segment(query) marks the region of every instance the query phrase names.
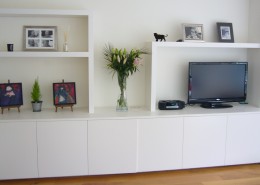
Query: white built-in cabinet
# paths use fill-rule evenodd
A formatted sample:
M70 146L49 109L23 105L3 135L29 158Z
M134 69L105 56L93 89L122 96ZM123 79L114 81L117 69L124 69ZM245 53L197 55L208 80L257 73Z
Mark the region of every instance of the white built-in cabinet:
M89 175L100 174L106 174L127 173L131 173L136 172L137 148L137 119L131 119L121 120L112 119L110 120L94 120L89 121L88 126L89 134L88 141L89 163Z
M36 126L35 122L31 121L13 121L9 122L1 121L0 124L0 179L7 179L30 178L34 178L38 177L37 160L37 147L36 130Z
M84 175L88 174L88 157L87 142L88 138L87 129L87 121L38 121L37 124L37 132L38 154L38 161L39 177L48 177L67 176Z
M226 132L227 116L200 116L198 117L192 116L190 117L184 117L184 130L183 153L183 168L191 168L213 166L220 166L224 165L225 159L225 152Z
M181 53L188 48L199 49L201 53L210 48L217 50L238 50L244 52L250 50L259 50L260 43L221 43L153 42L148 44L151 48L151 63L146 63L147 68L146 109L131 109L124 113L115 113L109 109L104 111L94 110L94 83L93 18L91 12L83 10L52 10L0 9L0 16L1 20L18 18L22 21L28 18L43 18L48 25L48 20L59 18L65 19L85 19L87 23L86 33L75 37L85 48L78 48L71 52L56 51L52 52L30 52L24 51L0 52L0 62L6 59L23 59L23 62L42 60L48 64L48 58L55 60L61 58L66 62L82 63L86 63L84 70L85 77L78 81L78 98L86 100L85 105L88 109L87 111L62 111L55 114L53 110L40 113L22 111L18 113L11 111L0 116L0 179L11 179L68 176L129 173L217 166L260 162L260 109L249 105L237 105L227 110L206 110L196 106L174 111L158 111L156 107L158 99L164 98L157 94L159 81L157 81L159 64L158 57L161 51L176 49ZM257 86L258 75L254 74L248 82ZM251 95L257 95L257 91L252 92L251 87ZM174 86L175 90L180 90L179 86ZM50 67L58 64L53 62ZM80 91L86 87L86 92ZM22 33L19 38L22 40ZM254 57L255 62L258 57ZM165 92L169 89L163 89Z
M260 163L260 125L260 115L259 110L254 108L252 112L209 113L204 115L200 113L200 109L198 106L197 113L192 113L184 115L172 115L170 110L167 115L163 112L160 114L147 116L121 117L86 118L76 119L39 120L23 121L19 120L15 121L0 121L0 179L11 179L90 175L113 174L145 172L219 166L255 163Z
M178 169L182 169L182 158L183 136L183 117L178 117L176 118L165 118L143 119L139 119L138 122L138 172L149 171L169 170Z
M239 115L232 115L228 116L227 132L226 157L226 162L224 162L228 165L240 164L253 163L259 163L260 159L260 120L260 115L258 112L257 114Z

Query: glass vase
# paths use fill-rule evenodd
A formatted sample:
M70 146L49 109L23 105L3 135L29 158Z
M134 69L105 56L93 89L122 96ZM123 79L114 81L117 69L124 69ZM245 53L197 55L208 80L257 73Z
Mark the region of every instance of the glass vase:
M69 51L68 48L68 43L66 41L63 46L63 50L64 52L68 52Z
M127 99L126 88L126 82L127 76L123 74L117 73L118 78L118 82L120 90L120 94L118 99L117 101L117 105L116 110L120 112L124 112L128 111Z

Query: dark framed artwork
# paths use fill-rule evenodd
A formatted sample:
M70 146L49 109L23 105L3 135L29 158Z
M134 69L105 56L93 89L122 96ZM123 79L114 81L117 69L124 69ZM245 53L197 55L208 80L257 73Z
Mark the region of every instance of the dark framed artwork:
M199 42L203 42L204 37L203 32L203 25L201 24L182 24L183 32L183 39L184 41Z
M53 83L53 96L54 104L55 106L62 105L72 105L76 104L76 89L75 82L63 82L59 83Z
M43 50L50 51L56 51L57 49L57 27L55 26L24 26L24 50L35 51L33 50L41 51L45 51Z
M219 42L227 42L232 43L234 42L234 38L233 29L232 23L223 23L219 22L217 23L217 27Z
M6 107L19 106L23 105L23 100L22 87L22 83L3 83L5 84L0 84L0 107Z

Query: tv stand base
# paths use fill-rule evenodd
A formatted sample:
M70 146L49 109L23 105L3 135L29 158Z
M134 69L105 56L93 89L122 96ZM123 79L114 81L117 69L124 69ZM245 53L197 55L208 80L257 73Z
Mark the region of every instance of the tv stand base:
M233 106L229 104L219 103L204 103L200 105L202 106L200 107L213 109L218 108L229 108L233 107Z

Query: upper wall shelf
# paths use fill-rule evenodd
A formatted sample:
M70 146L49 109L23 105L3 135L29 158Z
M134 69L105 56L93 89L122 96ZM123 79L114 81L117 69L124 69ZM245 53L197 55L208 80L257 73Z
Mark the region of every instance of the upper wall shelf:
M65 57L63 58L70 57L78 57L85 58L89 57L89 52L26 52L28 51L24 52L20 51L22 52L0 52L0 57L6 57L13 58L17 57L21 58L26 57L30 58L35 57L55 57L53 58L61 57Z
M210 42L152 42L152 46L155 47L188 47L205 48L260 48L260 43L228 43Z
M66 17L79 17L88 15L92 14L91 12L84 10L64 10L46 9L0 9L0 16L5 16L10 17L21 16L25 17L27 16L29 17L42 16L51 17L49 16Z

